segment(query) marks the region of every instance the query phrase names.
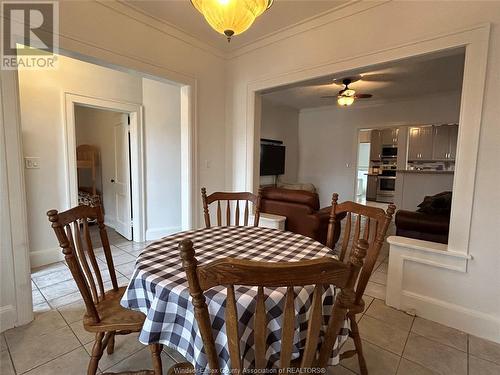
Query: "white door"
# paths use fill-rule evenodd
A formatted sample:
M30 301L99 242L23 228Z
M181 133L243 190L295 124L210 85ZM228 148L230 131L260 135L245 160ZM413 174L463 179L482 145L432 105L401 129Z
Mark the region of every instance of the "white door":
M129 146L129 134L128 115L122 115L122 121L114 126L115 158L114 178L112 180L114 188L114 194L116 209L116 231L129 240L132 240L131 186L130 181Z

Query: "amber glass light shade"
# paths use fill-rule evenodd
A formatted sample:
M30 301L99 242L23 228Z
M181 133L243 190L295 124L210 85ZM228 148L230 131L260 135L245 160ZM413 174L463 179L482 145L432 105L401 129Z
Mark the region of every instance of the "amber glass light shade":
M256 18L260 15L272 5L273 0L191 0L192 3L199 12L202 13L205 19L213 29L222 34L226 35L230 41L231 36L240 34L247 30L252 25Z
M347 96L339 95L337 101L340 106L348 106L352 105L354 101L354 97L352 96Z

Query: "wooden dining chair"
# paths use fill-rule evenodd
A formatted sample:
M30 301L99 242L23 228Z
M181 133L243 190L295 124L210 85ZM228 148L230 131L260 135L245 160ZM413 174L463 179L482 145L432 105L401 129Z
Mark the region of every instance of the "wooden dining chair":
M363 355L362 345L358 325L356 319L356 315L363 312L366 307L362 298L383 244L385 240L388 228L390 224L396 208L394 204L389 204L387 211L374 207L364 205L349 201L338 203L338 194L334 193L332 197L332 206L330 215L327 239L327 246L331 248L335 245L334 238L334 229L341 216L342 218L343 227L341 231L341 236L337 244L340 247L339 252L339 257L340 261L345 262L348 251L357 242L362 239L368 244L367 255L356 285L354 306L349 309L348 316L351 322L351 329L349 333L354 342L355 349L342 353L340 359L349 358L357 354L361 375L367 374L366 362Z
M87 373L89 375L95 375L98 368L98 363L106 348L108 355L114 353L115 335L122 335L139 332L142 328L146 316L142 313L121 307L120 301L127 287L118 287L111 251L100 206L92 207L82 205L60 213L56 210L47 211L47 215L58 240L68 266L82 296L86 309L83 319L84 330L95 334L95 340ZM111 279L112 289L105 292L101 272L95 254L88 223L89 220L96 220L108 271ZM161 344L150 344L154 370L146 373L157 375L162 375L161 354Z
M217 209L216 213L217 221L217 226L223 226L222 215L221 201L225 201L226 208L225 211L225 226L229 226L233 223L236 227L240 225L240 201L244 202L243 223L244 227L248 225L250 209L249 208L249 202L253 203L254 215L254 219L253 226L258 226L260 217L260 212L261 192L257 195L247 192L215 192L207 196L206 192L206 188L203 187L201 190L205 222L206 228L211 228L211 223L209 205L214 202L217 202ZM235 208L234 221L232 221L231 208L231 204L235 204Z
M264 288L287 287L284 305L281 336L280 368L326 368L338 335L344 324L345 317L355 298L354 287L359 271L362 267L367 248L367 241L361 240L352 252L348 263L343 263L330 257L294 262L261 262L229 258L217 260L202 266L198 266L192 241L184 240L179 245L183 268L186 273L195 314L201 335L210 370L220 373L220 367L204 292L218 286L226 287L227 294L225 314L226 330L228 338L228 350L230 357L231 373L241 373L243 361L239 345L240 339L238 330L239 320L236 304L235 285L253 287L257 287L257 297L254 316L255 367L259 369L266 369L268 361L266 357L267 321ZM302 287L314 284L312 303L308 315L309 319L305 346L300 359L292 361L293 342L296 324L294 304L295 292L293 287ZM326 331L321 335L321 327L323 323L323 310L322 297L324 290L330 285L334 285L340 289L327 324ZM188 364L179 364L184 370ZM169 373L174 374L175 369Z

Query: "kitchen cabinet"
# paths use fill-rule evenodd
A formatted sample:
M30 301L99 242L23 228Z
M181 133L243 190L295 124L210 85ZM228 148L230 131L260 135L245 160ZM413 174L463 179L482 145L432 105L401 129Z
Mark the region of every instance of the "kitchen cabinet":
M372 131L371 129L370 142L370 160L375 161L380 161L381 159L381 149L382 145L381 138L381 131L377 129L373 129Z
M398 139L398 128L386 128L381 130L380 129L381 137L381 144L382 146L387 145L397 145Z
M378 176L376 175L369 175L368 174L367 179L366 200L372 201L376 201L377 191L378 180Z
M444 160L454 160L456 155L456 149L458 133L458 125L446 125L434 126L433 147L433 160L441 161Z
M411 161L420 160L424 161L428 160L428 161L432 160L433 156L433 128L432 124L427 126L413 127L409 128L408 153L408 160Z

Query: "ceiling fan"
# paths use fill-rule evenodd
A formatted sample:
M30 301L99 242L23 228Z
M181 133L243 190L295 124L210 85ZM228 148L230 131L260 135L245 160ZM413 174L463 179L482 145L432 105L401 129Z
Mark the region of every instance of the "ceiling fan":
M349 106L353 104L356 99L364 99L371 98L373 94L357 94L355 90L349 88L350 84L360 79L359 75L358 77L354 77L344 78L341 81L339 80L334 81L334 84L338 82L344 85L343 89L339 91L337 95L333 95L323 96L320 98L337 98L337 103L342 106Z

